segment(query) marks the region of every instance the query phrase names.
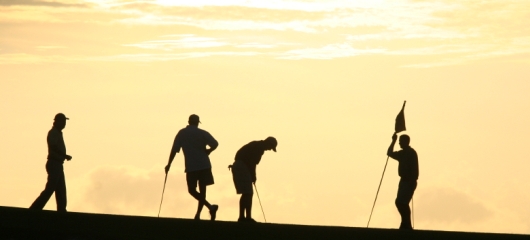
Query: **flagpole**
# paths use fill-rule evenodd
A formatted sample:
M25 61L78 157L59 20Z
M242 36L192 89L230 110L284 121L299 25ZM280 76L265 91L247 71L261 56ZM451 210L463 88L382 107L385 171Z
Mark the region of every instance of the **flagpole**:
M400 133L398 132L406 131L405 119L404 114L404 110L406 103L406 99L404 102L401 110L396 118L395 123L395 134ZM378 196L382 183L388 162L389 156L387 156L387 159L385 165L380 182L378 188L374 201L370 215L367 225L368 229L369 225Z
M371 212L367 225L367 229L369 226L369 225L373 212L378 196L383 179L386 169L388 162L389 156L388 156L386 161L382 175L380 182L375 198Z

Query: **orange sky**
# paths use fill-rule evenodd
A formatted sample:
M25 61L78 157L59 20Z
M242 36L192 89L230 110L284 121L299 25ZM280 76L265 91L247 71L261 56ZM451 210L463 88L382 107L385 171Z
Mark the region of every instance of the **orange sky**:
M211 157L216 184L208 188L208 200L220 205L218 220L236 221L238 214L238 200L227 165L231 164L237 150L249 141L275 136L279 143L277 153L266 152L258 168L258 187L268 222L282 223L365 227L383 168L396 114L407 99L406 119L412 147L419 153L420 176L414 202L416 228L484 232L530 233L530 194L526 189L529 165L526 151L530 134L530 81L530 29L527 23L530 16L530 2L514 0L466 1L436 0L355 1L335 0L215 1L113 0L69 1L0 0L0 109L1 119L0 205L28 207L45 185L46 136L56 112L63 112L71 118L64 132L67 149L73 160L65 163L70 211L156 216L164 177L163 172L175 133L187 125L187 118L192 112L201 116L202 128L210 132L221 144ZM196 203L186 192L182 157L179 153L170 172L161 217L193 218ZM394 202L398 181L396 161L390 161L371 223L372 227L397 228L400 220ZM260 210L255 199L254 218L262 222ZM53 197L45 209L56 209Z

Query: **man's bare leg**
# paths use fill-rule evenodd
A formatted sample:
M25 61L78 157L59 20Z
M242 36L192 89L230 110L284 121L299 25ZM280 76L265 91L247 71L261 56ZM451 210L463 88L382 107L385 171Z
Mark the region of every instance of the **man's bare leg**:
M200 220L200 215L204 206L205 205L203 201L198 201L198 208L194 219L196 220ZM204 185L200 185L199 183L199 193L200 197L206 201L206 186Z

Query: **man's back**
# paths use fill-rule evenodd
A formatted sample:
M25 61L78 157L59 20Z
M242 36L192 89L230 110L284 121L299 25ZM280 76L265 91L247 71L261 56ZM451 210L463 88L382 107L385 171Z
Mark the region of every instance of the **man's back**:
M177 135L174 142L174 148L177 149L183 148L185 159L185 172L197 171L211 168L211 164L206 150L207 145L214 148L217 147L218 143L208 132L197 127L192 125L188 125L187 127L180 130Z
M417 180L419 176L419 171L418 156L415 150L409 146L399 151L392 153L391 157L399 161L398 172L401 178L413 180Z
M238 151L236 154L235 159L237 161L242 161L244 162L248 165L255 165L259 164L260 161L262 156L263 155L265 150L264 151L263 141L253 141L245 145L240 149Z
M54 127L48 132L47 139L48 151L48 155L47 159L52 160L63 162L64 162L64 157L66 154L66 149L62 133L63 132L59 129Z

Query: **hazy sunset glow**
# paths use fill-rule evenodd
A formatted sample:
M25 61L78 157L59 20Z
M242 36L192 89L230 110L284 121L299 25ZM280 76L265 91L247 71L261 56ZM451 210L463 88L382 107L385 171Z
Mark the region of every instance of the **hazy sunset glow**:
M269 222L279 223L365 227L383 169L396 115L407 99L406 119L412 147L419 153L420 175L414 200L415 228L455 231L530 233L530 194L526 186L530 180L527 147L530 134L530 1L518 0L459 1L447 0L244 0L198 0L194 1L160 0L0 0L0 109L1 119L0 205L28 207L45 186L46 136L56 113L63 112L70 118L64 131L67 150L74 160L64 163L70 211L156 216L164 177L164 170L175 134L186 125L189 114L198 114L204 128L219 141L219 147L211 156L216 184L208 188L208 200L220 205L218 220L237 221L238 199L227 166L232 163L237 150L250 141L273 136L278 139L278 153L266 152L257 170L259 191ZM197 204L185 189L183 154L178 154L169 175L161 217L192 218ZM394 205L398 181L396 161L390 161L371 223L372 227L395 228L399 227L399 215ZM254 219L262 221L260 208L254 207ZM53 197L45 209L56 209Z

